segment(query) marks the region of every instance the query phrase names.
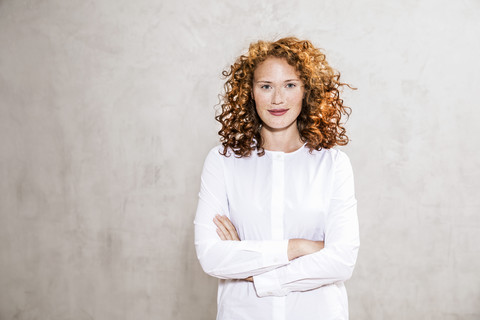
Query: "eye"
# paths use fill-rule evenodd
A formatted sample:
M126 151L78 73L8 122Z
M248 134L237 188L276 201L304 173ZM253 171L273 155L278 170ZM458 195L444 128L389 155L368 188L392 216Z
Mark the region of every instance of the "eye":
M289 83L285 86L288 88L295 88L296 86L296 84L294 83Z
M263 85L259 88L264 89L269 89L272 87L270 85L266 84Z

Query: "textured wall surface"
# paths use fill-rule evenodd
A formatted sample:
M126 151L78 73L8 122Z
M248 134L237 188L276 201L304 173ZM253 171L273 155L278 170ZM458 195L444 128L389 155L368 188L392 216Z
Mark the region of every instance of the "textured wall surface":
M325 50L332 65L341 71L343 79L359 89L345 92L346 103L354 109L348 125L352 142L345 150L349 154L355 170L362 244L355 274L348 284L351 319L480 319L480 144L480 95L480 2L476 0L449 1L417 0L395 1L202 1L106 0L102 1L0 0L0 320L166 319L213 319L216 311L216 280L204 275L196 259L193 244L193 222L204 156L217 141L214 108L222 87L221 71L255 39L294 35L310 39Z

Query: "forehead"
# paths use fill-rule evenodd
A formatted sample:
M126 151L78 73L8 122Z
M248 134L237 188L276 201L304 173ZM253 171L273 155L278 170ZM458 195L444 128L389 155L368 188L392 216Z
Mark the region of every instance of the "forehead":
M255 80L262 80L263 78L276 79L281 79L285 78L292 79L299 78L299 73L296 68L288 64L287 60L283 58L270 57L258 64L254 71L254 76Z

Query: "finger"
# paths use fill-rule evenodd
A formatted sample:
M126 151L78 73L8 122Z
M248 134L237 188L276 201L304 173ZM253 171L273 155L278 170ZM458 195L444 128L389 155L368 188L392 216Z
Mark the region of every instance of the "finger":
M239 240L238 234L235 227L231 221L226 216L222 216L223 223L224 225L228 231L232 240Z
M227 234L222 231L223 230L217 227L216 231L219 236L221 240L228 240Z
M225 238L221 240L232 240L230 234L226 228L222 220L217 216L214 218L214 222L219 230L223 233L224 237Z
M219 219L222 223L225 228L226 232L228 232L228 236L226 236L232 240L237 240L238 236L237 237L236 231L233 225L229 219L225 216L220 216Z
M226 238L223 232L220 228L221 223L219 221L217 217L215 217L212 219L217 228L216 231L217 233L221 239L222 240L226 240Z
M235 236L233 235L229 229L229 219L224 216L218 216L217 219L218 220L220 224L219 226L221 227L222 231L227 239L228 240L235 240Z
M219 236L221 240L226 240L226 239L222 231L218 229L216 229L216 231Z

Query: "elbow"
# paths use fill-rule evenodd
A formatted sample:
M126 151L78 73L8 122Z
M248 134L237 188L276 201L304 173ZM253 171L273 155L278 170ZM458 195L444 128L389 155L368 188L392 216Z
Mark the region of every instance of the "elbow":
M197 257L201 267L204 272L209 275L215 277L215 270L214 265L208 257L204 254L200 255L197 250Z
M210 250L202 246L197 246L197 257L201 267L204 272L208 275L216 278L223 279L228 279L224 276L223 276L218 267L221 263Z
M350 264L348 265L343 265L338 269L340 269L338 275L339 281L343 281L343 282L348 280L352 277L355 264L352 265Z
M213 264L211 263L209 263L208 259L203 258L203 259L198 258L203 271L208 275L217 278L224 279L217 271Z
M213 265L206 263L199 262L203 270L207 275L220 279L232 279L233 277L226 274L222 272L213 266Z
M349 280L352 276L355 267L358 254L358 250L359 246L355 245L356 246L346 246L340 249L337 255L337 276L339 281L345 281Z
M206 267L206 266L201 263L200 264L201 266L203 271L208 275L214 277L218 278L218 276L215 272L213 268Z
M206 274L211 275L212 270L208 263L207 259L204 258L206 257L200 257L197 253L197 257L200 265L202 269Z
M341 274L342 276L342 281L346 281L350 279L352 277L356 263L358 250L358 247L352 250L351 249L351 253L348 258L344 261Z

